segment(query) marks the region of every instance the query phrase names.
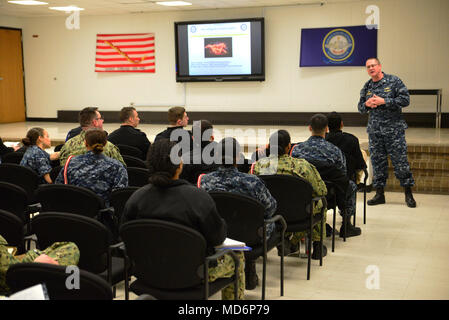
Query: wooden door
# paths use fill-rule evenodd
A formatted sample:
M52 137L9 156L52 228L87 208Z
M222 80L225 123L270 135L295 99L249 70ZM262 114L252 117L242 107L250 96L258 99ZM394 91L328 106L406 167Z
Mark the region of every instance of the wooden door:
M24 87L23 68L22 49L21 30L11 29L4 29L0 28L0 123L25 121L25 104Z

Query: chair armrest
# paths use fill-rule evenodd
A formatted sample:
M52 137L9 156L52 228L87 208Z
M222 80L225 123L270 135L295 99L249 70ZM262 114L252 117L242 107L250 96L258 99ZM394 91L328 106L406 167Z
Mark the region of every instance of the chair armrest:
M120 242L109 246L109 251L110 249L111 254L114 253L118 253L122 254L119 256L124 257L125 251L125 246L124 242Z
M287 224L284 218L280 215L276 215L268 219L265 219L264 222L265 226L266 225L270 223L273 223L279 220L282 225L284 231L286 230L287 226Z
M318 196L320 197L316 197L312 198L312 201L317 203L320 199L321 200L323 204L323 208L327 208L327 201L325 196Z
M27 205L27 207L26 209L28 214L32 214L38 212L40 212L42 210L42 206L41 203L35 203L33 204Z
M363 168L364 176L364 184L366 187L366 183L369 175L368 174L367 168Z

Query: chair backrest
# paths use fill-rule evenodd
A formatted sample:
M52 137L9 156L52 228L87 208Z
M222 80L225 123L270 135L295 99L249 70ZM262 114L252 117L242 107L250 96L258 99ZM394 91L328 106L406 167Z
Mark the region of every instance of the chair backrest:
M98 214L99 210L104 208L104 200L91 190L86 188L77 186L60 184L52 184L50 185L40 185L36 192L36 196L39 202L41 203L43 212L50 211L73 213L89 217L94 217Z
M134 275L142 282L151 287L162 289L181 289L194 287L202 283L203 270L206 252L206 242L203 236L198 232L188 227L174 223L160 220L146 219L129 221L120 227L120 235L125 244L127 254L133 264Z
M140 188L131 186L130 187L122 188L114 190L111 194L110 203L111 205L114 209L114 213L119 222L120 221L125 205L127 201L134 192Z
M141 187L146 185L150 182L148 180L150 176L149 170L144 168L138 167L132 167L128 166L127 168L128 178L128 186Z
M310 213L312 202L312 197L313 189L310 183L301 177L286 175L261 175L258 177L262 179L272 195L277 200L277 209L276 214L282 215L288 224L292 224L310 219Z
M39 177L36 172L31 169L27 167L21 166L18 164L6 163L2 163L0 166L0 181L7 182L17 185L21 187L26 191L28 198L28 203L33 203L35 198L34 197L35 190L37 189L39 182Z
M24 154L24 152L11 152L2 156L2 163L7 163L20 164Z
M121 144L117 144L116 146L118 147L121 154L123 157L123 155L132 156L143 160L144 158L144 156L141 150L135 147L127 145Z
M46 248L55 242L62 242L69 241L75 243L80 251L80 260L78 266L83 269L95 273L100 273L105 271L107 267L107 254L110 238L109 232L106 227L95 219L74 214L58 212L44 212L34 217L31 221L32 230L36 235L39 248L43 249Z
M227 226L227 237L233 239L244 242L249 246L253 246L260 245L263 238L263 232L264 214L265 210L263 205L258 201L248 196L229 192L209 192L209 193L215 202L218 213L226 222Z
M71 286L75 285L75 281L71 282L69 278L73 272L65 266L61 266L41 263L20 263L9 266L6 276L6 280L7 284L13 293L17 292L38 284L45 283L50 300L112 300L113 296L111 286L103 279L99 276L83 270L79 270L79 288L68 287L67 283ZM70 272L66 273L67 269Z
M14 184L6 182L0 182L0 208L14 214L21 219L23 223L26 223L29 219L25 212L26 210L28 197L24 189Z
M14 214L4 210L0 210L0 234L8 243L8 245L17 247L18 251L18 254L22 254L25 248L24 245L24 232L23 223L21 219Z
M128 167L132 167L145 168L146 170L147 166L146 164L143 160L136 157L131 156L127 155L122 155L122 157Z

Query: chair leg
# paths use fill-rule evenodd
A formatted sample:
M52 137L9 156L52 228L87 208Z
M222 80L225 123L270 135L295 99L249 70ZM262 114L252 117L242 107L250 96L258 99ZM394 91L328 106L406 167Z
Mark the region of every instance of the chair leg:
M284 294L284 252L285 248L284 243L284 234L282 235L281 248L281 268L280 272L281 276L280 283L280 295L283 296Z
M307 275L307 280L310 280L310 276L311 260L312 243L311 232L309 232L308 239L308 245L307 243L308 249L308 258Z
M366 185L365 183L364 190L364 224L366 224Z
M333 227L332 234L332 252L334 252L335 246L335 229L336 225L335 227L336 221L336 208L334 208L333 211L333 224L332 229Z
M263 237L264 241L263 246L263 265L262 284L262 300L265 300L265 295L266 277L266 269L267 251L267 240L266 227L264 224L263 233Z
M324 265L323 264L323 234L325 226L324 223L324 213L321 220L321 224L320 241L320 266Z
M116 296L116 286L114 286L113 289L113 297L115 300Z

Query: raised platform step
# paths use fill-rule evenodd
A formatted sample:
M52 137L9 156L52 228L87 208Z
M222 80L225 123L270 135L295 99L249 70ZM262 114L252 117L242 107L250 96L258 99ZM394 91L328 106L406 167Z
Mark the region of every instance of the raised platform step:
M420 177L414 176L415 180L415 186L412 188L413 192L419 193L442 194L449 194L449 179L443 179L439 177ZM399 180L394 177L389 176L387 180L387 185L385 189L387 191L394 191L403 192L404 188L400 186Z

